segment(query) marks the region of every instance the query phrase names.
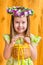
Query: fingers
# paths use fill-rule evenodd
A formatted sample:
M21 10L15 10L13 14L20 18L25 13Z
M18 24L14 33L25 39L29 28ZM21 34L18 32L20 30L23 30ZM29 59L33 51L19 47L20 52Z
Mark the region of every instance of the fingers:
M16 40L21 37L23 38L25 37L21 35L17 35L12 38Z
M10 43L10 47L13 47L15 43Z
M13 37L11 41L12 43L16 41L15 40Z
M24 36L20 35L16 35L15 37L14 35L11 41L12 43L16 42L17 39L21 37L24 38Z
M23 39L28 43L30 43L30 38L26 37Z
M17 38L22 37L23 38L25 37L21 35L17 35L12 38Z

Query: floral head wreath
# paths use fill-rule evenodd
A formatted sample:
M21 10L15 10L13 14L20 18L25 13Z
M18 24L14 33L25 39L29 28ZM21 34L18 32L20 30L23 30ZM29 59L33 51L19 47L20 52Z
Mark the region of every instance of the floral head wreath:
M7 10L8 13L15 16L26 16L33 15L34 11L30 9L18 6L13 6L15 7L9 7Z

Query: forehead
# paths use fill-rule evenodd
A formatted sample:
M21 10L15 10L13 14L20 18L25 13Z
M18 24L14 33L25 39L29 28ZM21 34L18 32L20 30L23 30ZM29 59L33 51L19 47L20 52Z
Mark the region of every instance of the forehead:
M18 21L22 20L23 21L27 21L27 17L25 16L23 17L14 17L14 21Z

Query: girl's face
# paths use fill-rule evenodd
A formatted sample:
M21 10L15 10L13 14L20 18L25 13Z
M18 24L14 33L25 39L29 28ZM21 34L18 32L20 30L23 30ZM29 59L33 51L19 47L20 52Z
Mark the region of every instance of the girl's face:
M20 34L25 32L27 28L27 17L14 17L14 28L16 32Z

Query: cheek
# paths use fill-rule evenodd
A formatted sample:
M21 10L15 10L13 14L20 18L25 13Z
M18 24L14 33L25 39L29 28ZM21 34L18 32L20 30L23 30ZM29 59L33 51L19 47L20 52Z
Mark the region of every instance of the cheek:
M27 24L28 23L24 24L25 30L27 28Z
M18 24L14 24L14 26L16 29L19 25Z

